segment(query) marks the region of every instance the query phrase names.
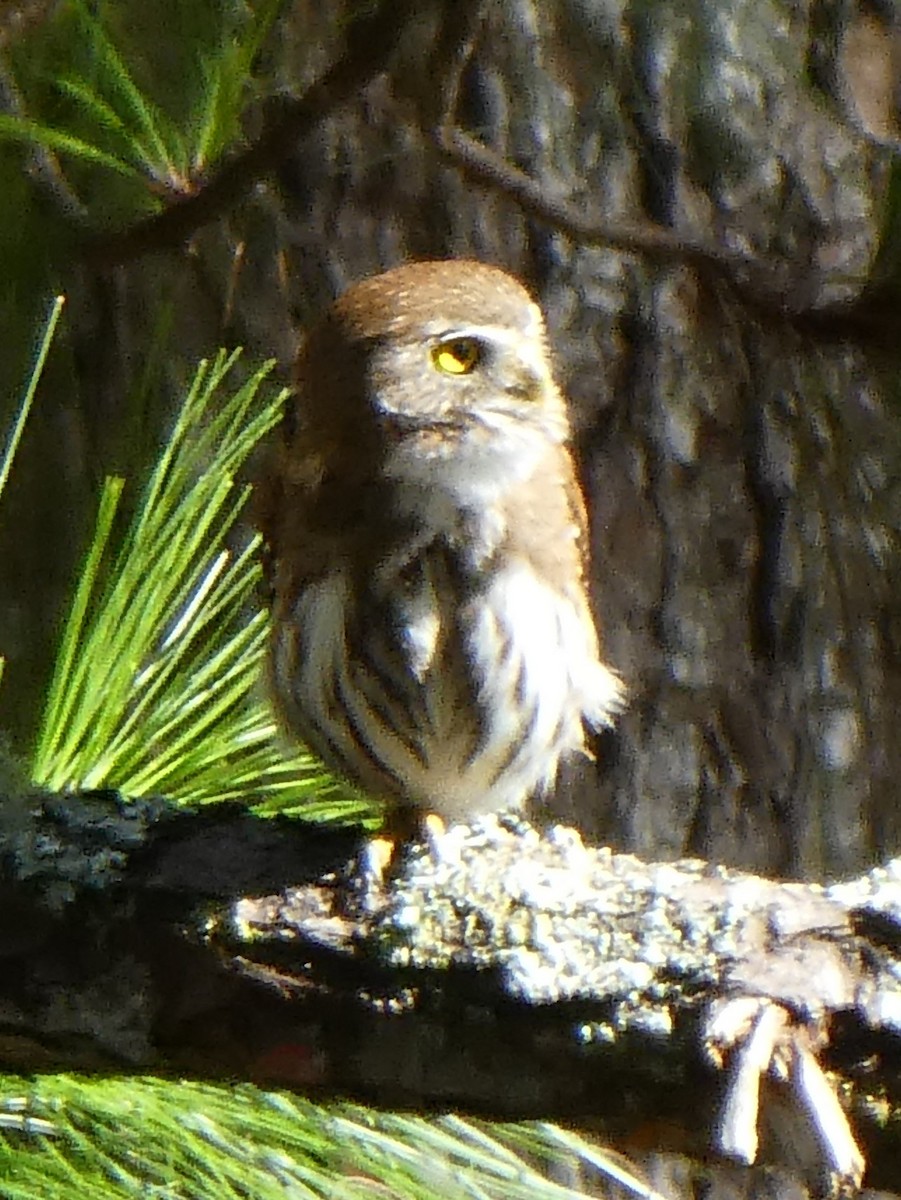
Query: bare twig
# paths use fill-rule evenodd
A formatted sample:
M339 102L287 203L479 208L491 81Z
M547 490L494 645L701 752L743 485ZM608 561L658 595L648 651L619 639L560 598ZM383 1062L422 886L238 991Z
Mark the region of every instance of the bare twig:
M431 101L421 95L416 97L424 127L451 122L457 110L463 72L472 59L477 41L486 20L490 0L466 0L465 4L458 0L455 4L445 6L441 25L431 50L430 63L433 67L432 73L436 83ZM405 82L401 79L394 79L395 89L403 92Z
M628 253L649 254L660 260L679 261L712 270L730 281L734 281L736 271L748 271L759 267L758 263L744 255L703 245L651 223L625 224L597 220L562 197L553 195L548 189L460 129L450 125L443 125L434 132L437 145L443 154L469 177L484 186L501 192L514 201L526 212L552 227L584 244L600 245Z
M468 177L483 186L502 193L517 204L521 209L562 233L586 244L598 244L626 252L654 255L659 258L688 262L714 270L732 280L737 269L747 270L757 265L745 256L701 245L654 224L646 223L625 225L595 220L561 195L557 195L458 127L457 118L463 74L474 53L478 35L486 15L486 7L483 3L471 12L468 23L459 31L440 94L442 106L440 119L432 134L440 153Z

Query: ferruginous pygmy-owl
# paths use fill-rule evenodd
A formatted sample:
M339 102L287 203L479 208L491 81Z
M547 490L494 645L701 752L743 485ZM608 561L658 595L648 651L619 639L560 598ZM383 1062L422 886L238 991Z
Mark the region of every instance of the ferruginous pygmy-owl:
M585 729L607 726L621 703L622 683L602 661L586 594L584 509L567 443L569 429L564 401L554 381L541 312L522 286L501 269L470 261L415 262L352 286L308 333L299 356L296 390L262 492L261 509L272 598L271 682L277 708L285 726L341 776L390 805L456 822L512 807L553 784L561 758L584 749Z

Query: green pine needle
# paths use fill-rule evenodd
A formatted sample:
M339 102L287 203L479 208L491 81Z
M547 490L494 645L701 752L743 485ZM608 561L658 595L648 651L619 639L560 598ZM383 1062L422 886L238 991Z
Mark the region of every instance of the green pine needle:
M150 165L158 161L159 155L152 153L133 131L129 129L125 121L113 106L83 81L73 78L59 78L55 81L58 89L77 103L83 116L89 117L96 125L97 131L103 130L110 136L110 140L121 146L121 154L116 159L131 173L142 175L141 167L150 174ZM160 175L158 167L154 174Z
M91 58L100 83L117 109L123 126L128 128L133 142L133 151L135 159L142 159L160 177L177 174L174 163L177 153L178 138L163 115L137 85L126 60L116 47L101 23L81 0L72 0L72 8L76 12L84 30L84 35L91 47ZM179 169L183 171L184 163L179 163ZM102 103L102 96L98 95L98 102Z
M59 157L69 190L83 199L93 217L114 213L117 221L129 221L161 207L164 192L189 193L225 154L243 140L245 112L258 87L255 76L260 50L285 5L285 0L261 0L255 5L232 3L194 12L194 36L173 51L184 69L171 76L175 85L152 92L155 63L148 61L148 45L132 36L114 4L89 4L84 0L69 0L59 5L28 41L28 52L13 53L8 68L17 96L16 111L0 114L0 142L20 143ZM167 69L172 56L172 44L163 36L153 43L153 53L165 55Z
M661 1200L632 1173L618 1165L598 1146L573 1133L537 1123L507 1126L449 1116L428 1119L407 1115L373 1112L353 1104L320 1105L286 1093L261 1090L251 1085L228 1086L139 1078L88 1082L72 1076L46 1076L24 1088L15 1076L0 1082L10 1099L0 1105L0 1170L4 1196L24 1200L45 1200L50 1196L223 1200L230 1198L340 1200L389 1195L408 1200L574 1200L587 1194L554 1182L536 1163L565 1160L589 1178L613 1179L629 1193L647 1200Z
M4 492L12 466L49 352L65 300L65 296L57 296L51 306L38 346L38 351L6 445L0 457L0 498ZM2 682L5 664L5 659L0 655L0 682Z
M93 539L85 559L60 646L33 758L33 781L51 789L113 787L132 797L158 793L191 804L231 798L252 802L265 798L264 811L304 809L313 800L317 815L352 817L366 810L362 802L342 798L310 757L286 758L261 689L267 620L254 601L259 579L258 537L237 532L250 489L235 477L256 445L278 420L285 393L263 388L269 365L239 386L231 383L239 355L222 353L198 370L180 414L124 533L117 534L124 481L109 478L102 491Z
M21 438L49 352L65 300L65 296L57 296L51 306L38 346L38 351L6 446L0 458L0 498L2 496Z
M213 49L203 54L198 64L198 71L205 84L199 93L193 124L196 132L191 168L196 172L205 172L239 136L241 115L247 100L248 83L253 77L254 63L264 42L283 7L286 0L262 0L258 10L247 10L239 27L223 28L220 41Z
M135 179L142 178L140 171L129 163L78 137L50 127L40 122L17 116L0 115L0 140L16 141L40 146L52 152L62 153L98 166L102 166L122 175Z

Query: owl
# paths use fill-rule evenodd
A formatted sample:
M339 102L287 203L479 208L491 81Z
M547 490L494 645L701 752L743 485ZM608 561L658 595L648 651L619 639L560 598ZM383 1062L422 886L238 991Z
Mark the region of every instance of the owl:
M260 493L271 604L270 685L283 727L342 777L395 812L437 815L446 824L517 807L553 786L561 760L586 751L586 731L609 726L624 698L620 678L602 659L586 590L586 518L570 451L567 407L555 381L542 313L523 286L503 270L473 261L414 262L352 285L307 333L297 361L296 386Z

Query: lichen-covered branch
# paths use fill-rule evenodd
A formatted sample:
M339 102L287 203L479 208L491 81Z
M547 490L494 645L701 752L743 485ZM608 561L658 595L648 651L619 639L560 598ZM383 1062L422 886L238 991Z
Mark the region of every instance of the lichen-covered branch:
M601 1121L614 1134L661 1121L698 1154L712 1147L746 1162L771 1156L768 1097L775 1092L798 1120L794 1165L828 1185L860 1179L860 1141L878 1161L890 1138L884 1118L897 1101L901 1014L898 943L901 871L892 867L832 888L775 882L699 862L652 863L585 846L574 831L557 827L545 833L515 822L456 828L406 856L387 884L356 871L357 834L285 821L262 821L227 808L184 813L157 802L125 803L112 792L7 803L0 947L7 967L0 977L1 1044L6 1063L24 1069L148 1070L255 1079L426 1110L450 1107L499 1116Z

